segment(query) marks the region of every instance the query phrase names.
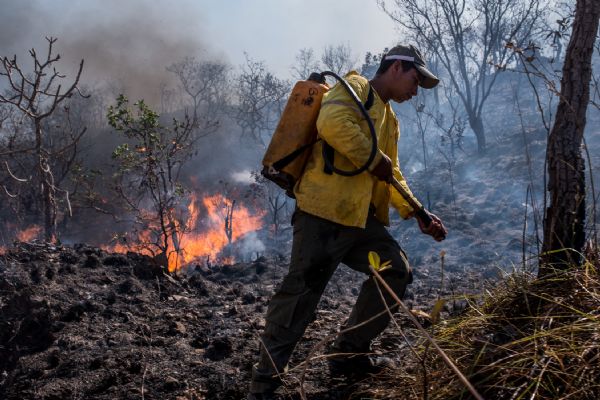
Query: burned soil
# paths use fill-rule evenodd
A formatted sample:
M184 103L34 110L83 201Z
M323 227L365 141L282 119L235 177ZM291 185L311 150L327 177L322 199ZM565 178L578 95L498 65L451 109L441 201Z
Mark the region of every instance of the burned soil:
M264 315L270 297L288 268L286 260L260 258L253 262L226 266L194 266L185 274L169 275L149 257L133 253L109 254L97 248L81 245L70 247L18 243L0 258L0 399L240 399L245 397L252 363L256 360L258 352L258 334L264 325ZM326 363L321 356L349 312L365 277L341 265L322 298L316 318L296 350L281 398L299 398L300 387L309 399L348 399L357 385L370 385L329 378ZM409 306L426 309L432 305L438 293L436 272L419 269L406 297ZM395 363L406 366L409 373L412 365L406 342L392 326L375 342L374 351L390 356ZM481 289L481 281L476 276L455 278L447 276L454 292L475 292ZM314 357L308 364L301 364L309 356ZM459 308L456 302L446 308Z

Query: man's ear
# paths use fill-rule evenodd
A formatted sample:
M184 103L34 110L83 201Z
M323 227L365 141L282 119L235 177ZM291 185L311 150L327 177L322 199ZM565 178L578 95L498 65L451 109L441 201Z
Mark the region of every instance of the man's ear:
M392 66L395 75L398 76L399 73L402 72L403 72L402 65L400 60L396 60Z

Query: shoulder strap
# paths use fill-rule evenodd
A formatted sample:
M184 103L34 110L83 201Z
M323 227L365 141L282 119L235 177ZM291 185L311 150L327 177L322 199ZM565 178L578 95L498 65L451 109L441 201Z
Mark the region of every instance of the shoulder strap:
M279 171L289 164L294 160L302 153L307 149L315 144L319 139L317 139L300 147L281 159L274 163L272 167Z
M327 142L323 141L324 151L324 157L331 161L331 165L333 165L334 159L334 149ZM367 99L363 105L367 111L373 106L374 102L374 97L373 88L369 82L369 89ZM325 162L324 169L324 173L330 175L334 172L328 166Z
M373 89L370 83L369 84L369 89L367 99L365 103L364 104L365 109L368 111L373 106L374 102L374 96Z

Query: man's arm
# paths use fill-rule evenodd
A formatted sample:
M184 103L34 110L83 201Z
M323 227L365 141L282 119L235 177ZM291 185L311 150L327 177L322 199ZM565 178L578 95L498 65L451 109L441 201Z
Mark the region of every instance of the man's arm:
M422 232L431 236L437 241L443 241L448 233L440 218L426 210L411 192L399 168L399 164L397 154L397 149L393 159L394 177L400 184L408 196L410 196L414 207L394 188L390 188L391 192L391 203L398 211L403 218L407 219L415 215ZM430 222L426 223L416 210L422 209L427 215Z

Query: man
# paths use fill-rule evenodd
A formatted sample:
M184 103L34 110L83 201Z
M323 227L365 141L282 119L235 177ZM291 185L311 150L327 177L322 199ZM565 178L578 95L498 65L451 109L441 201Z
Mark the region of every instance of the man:
M271 399L275 390L281 383L277 376L284 371L295 346L314 317L316 308L323 291L340 262L369 276L362 286L353 310L331 349L330 371L334 374L358 371L366 373L376 371L377 364L368 356L371 342L389 323L389 315L385 313L354 329L349 329L381 313L385 308L375 282L368 269L368 253L375 250L383 261L391 260L391 267L382 272L382 276L401 299L413 277L405 254L385 228L389 223L390 202L405 220L415 215L415 211L389 183L394 177L411 193L400 171L397 158L398 122L389 101L404 102L416 95L418 86L433 89L440 81L427 69L423 57L414 46L397 45L383 57L375 77L370 81L352 71L345 78L364 104L368 101L371 86L371 105L368 112L374 124L378 140L378 151L367 171L351 177L331 173L325 165L322 152L323 141L333 148L333 163L340 170L354 170L368 160L372 144L367 123L348 93L341 85L336 85L324 96L316 125L321 139L313 148L304 172L294 189L298 207L293 217L293 244L289 272L271 300L266 317L266 325L261 338L259 362L253 368L249 399ZM433 222L428 226L417 216L421 231L441 242L447 233L441 219L428 212ZM388 296L386 300L391 307L393 302Z

